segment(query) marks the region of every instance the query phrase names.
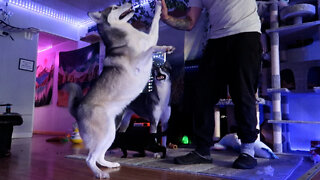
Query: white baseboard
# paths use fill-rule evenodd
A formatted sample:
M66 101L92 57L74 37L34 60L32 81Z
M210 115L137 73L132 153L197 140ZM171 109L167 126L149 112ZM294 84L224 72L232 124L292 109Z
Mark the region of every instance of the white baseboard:
M32 137L32 133L17 133L13 132L12 137L13 138L28 138Z

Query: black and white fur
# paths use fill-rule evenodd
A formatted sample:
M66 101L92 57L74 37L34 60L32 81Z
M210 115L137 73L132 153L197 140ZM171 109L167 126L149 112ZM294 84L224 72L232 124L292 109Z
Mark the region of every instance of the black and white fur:
M89 13L89 15L97 24L98 32L106 47L106 56L103 70L99 77L86 96L82 97L81 88L74 84L69 84L66 89L69 91L69 111L74 116L78 123L81 136L89 152L86 162L97 178L109 178L109 174L98 168L97 164L105 167L112 168L121 166L116 162L110 162L105 160L105 154L114 140L116 132L115 117L122 112L125 107L140 94L147 83L150 76L152 65L152 53L158 51L171 53L174 49L172 46L156 46L158 39L160 14L161 12L161 3L157 1L156 6L155 14L149 34L139 31L127 22L134 14L131 10L131 4L125 4L121 6L112 6L107 8L102 11Z
M170 117L171 113L170 99L171 93L171 77L170 79L171 66L167 60L164 64L159 67L155 66L154 65L152 74L154 81L154 86L152 92L142 93L133 101L128 105L123 114L121 123L119 129L119 133L125 133L130 123L130 120L133 114L136 114L142 118L150 121L150 136L156 136L158 124L161 122L162 133L166 131L168 127L168 121ZM163 136L162 141L162 145L166 148L166 136Z
M120 125L116 138L114 142L113 147L120 147L123 153L123 158L127 157L127 150L136 151L140 154L134 154L134 156L139 157L143 157L146 155L144 150L149 151L156 153L162 153L161 159L166 157L166 137L161 135L167 130L168 125L168 121L170 117L171 111L170 101L171 89L171 65L167 62L160 66L154 65L152 69L153 84L152 82L153 90L150 92L145 92L140 94L135 100L131 102L125 110L124 109L123 115L118 117L117 120ZM145 127L134 127L128 128L130 124L131 117L134 113L146 120L149 120L151 125L149 128ZM161 122L162 128L161 133L157 132L157 127L159 122ZM162 147L156 140L162 136Z

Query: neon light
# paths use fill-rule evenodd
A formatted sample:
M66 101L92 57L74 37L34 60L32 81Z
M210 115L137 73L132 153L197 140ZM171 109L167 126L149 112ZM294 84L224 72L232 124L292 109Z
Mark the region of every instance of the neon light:
M41 50L38 50L38 53L40 53L48 50L52 48L54 46L51 45Z

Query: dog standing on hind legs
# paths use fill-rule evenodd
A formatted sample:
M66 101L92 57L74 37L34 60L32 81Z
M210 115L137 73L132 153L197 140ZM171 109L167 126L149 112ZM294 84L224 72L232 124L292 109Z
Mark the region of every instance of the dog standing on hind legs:
M166 157L166 131L168 127L168 123L171 113L170 99L171 95L171 73L172 69L170 64L167 60L165 63L160 65L155 62L152 69L152 75L153 81L152 86L152 90L148 89L142 93L126 107L122 115L118 116L116 120L119 125L118 131L114 142L113 147L119 147L123 153L123 158L127 157L127 150L136 151L139 153L132 156L137 157L145 157L145 150L155 153L162 153L161 159ZM129 128L131 118L133 114L135 114L144 119L150 121L150 128L144 127L133 127ZM161 122L161 133L157 132L159 122ZM162 137L161 146L157 141L158 137Z
M118 167L121 165L116 162L110 162L105 160L105 154L114 140L116 131L115 122L115 117L122 112L125 107L140 94L147 83L150 76L152 65L152 53L158 51L172 53L175 47L169 46L156 46L158 39L160 14L161 12L161 3L156 0L156 7L155 14L149 34L139 31L127 22L134 14L131 8L131 4L125 4L121 6L112 6L107 8L102 11L89 13L89 15L97 24L98 32L106 47L106 57L104 61L104 67L99 77L89 91L86 96L82 96L81 88L75 84L67 84L65 88L69 93L69 111L77 121L81 136L89 152L86 162L97 178L109 178L109 174L98 168L97 163L102 166L110 168Z
M171 95L171 71L172 69L170 63L166 61L165 63L159 66L154 65L152 69L152 73L154 85L153 90L150 92L141 93L135 100L130 103L124 111L122 117L122 121L120 122L119 133L125 133L130 123L131 117L134 113L150 122L150 135L156 137L157 129L159 122L161 122L161 132L163 133L167 130L168 126L168 121L170 117L171 113L170 99ZM162 146L166 147L166 136L162 136Z

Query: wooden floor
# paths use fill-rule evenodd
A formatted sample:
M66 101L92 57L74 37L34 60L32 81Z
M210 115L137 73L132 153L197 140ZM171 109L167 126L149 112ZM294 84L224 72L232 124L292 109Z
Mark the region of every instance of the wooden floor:
M65 143L59 142L45 142L51 136L34 135L33 138L13 139L11 149L11 157L0 158L0 180L81 180L96 179L86 164L84 160L70 159L65 158L64 155L73 154L79 151L81 152L85 151L82 147L72 145L69 141ZM114 169L110 169L104 168L104 171L108 171L110 174L110 179L115 180L175 180L179 179L188 180L221 180L221 178L190 174L187 174L156 170L139 168L126 166L121 166L120 168Z

